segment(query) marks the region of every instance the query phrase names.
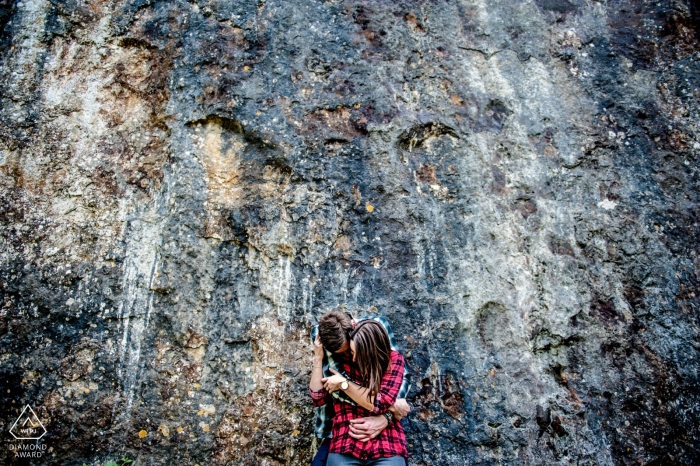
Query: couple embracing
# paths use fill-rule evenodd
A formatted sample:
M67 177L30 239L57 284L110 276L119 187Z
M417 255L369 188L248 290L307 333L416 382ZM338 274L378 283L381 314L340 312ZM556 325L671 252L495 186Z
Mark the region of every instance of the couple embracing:
M404 431L399 421L411 411L405 399L409 384L403 356L396 349L387 319L377 316L354 319L346 312L335 310L323 316L311 332L314 356L309 391L313 404L317 407L316 420L316 435L322 442L311 466L405 466L408 455Z

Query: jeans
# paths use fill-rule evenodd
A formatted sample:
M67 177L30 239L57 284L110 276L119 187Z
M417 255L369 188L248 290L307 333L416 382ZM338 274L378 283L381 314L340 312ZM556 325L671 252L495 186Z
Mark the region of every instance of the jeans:
M407 466L404 457L400 456L363 460L358 459L349 455L343 455L335 453L330 453L328 456L327 466Z
M330 439L323 439L323 440L315 456L312 461L311 466L326 466L329 453L330 443Z

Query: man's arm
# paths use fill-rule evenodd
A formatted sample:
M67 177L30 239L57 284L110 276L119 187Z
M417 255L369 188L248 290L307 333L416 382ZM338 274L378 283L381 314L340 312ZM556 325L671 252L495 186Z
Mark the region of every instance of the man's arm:
M315 326L312 330L311 334L313 347L313 367L311 377L309 384L309 393L313 403L316 407L325 405L329 395L321 381L323 377L323 358L325 354L323 346L320 344L320 340L318 336L317 327Z
M324 349L320 342L318 335L317 335L314 341L313 354L313 366L312 373L309 385L309 390L316 392L323 390L324 386L321 380L323 377L323 363Z

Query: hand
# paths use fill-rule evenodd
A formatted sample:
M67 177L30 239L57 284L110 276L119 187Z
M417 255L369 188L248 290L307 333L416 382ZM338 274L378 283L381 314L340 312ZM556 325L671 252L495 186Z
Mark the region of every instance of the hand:
M355 439L364 442L374 438L380 434L389 423L385 416L380 415L378 416L373 416L350 420L350 431L349 435Z
M330 394L337 390L341 390L341 384L348 380L336 371L332 368L328 368L334 375L330 377L322 378L321 381L324 385L324 387Z
M319 335L317 335L314 341L313 350L313 354L315 361L313 362L321 361L321 363L325 354L325 353L323 345L321 344Z
M411 408L405 399L397 399L394 405L392 405L389 409L394 415L394 420L399 421L410 413Z

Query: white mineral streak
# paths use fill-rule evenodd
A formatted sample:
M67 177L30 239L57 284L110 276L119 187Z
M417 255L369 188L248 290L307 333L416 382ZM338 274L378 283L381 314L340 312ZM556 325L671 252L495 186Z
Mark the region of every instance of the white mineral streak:
M123 295L119 304L117 316L120 322L121 340L119 348L119 362L117 374L122 381L122 389L127 401L118 418L125 423L125 429L128 430L132 407L142 365L141 352L143 341L153 309L153 293L151 286L157 269L158 249L162 244L162 219L156 215L158 208L166 203L165 197L157 197L146 212L135 212L124 224L128 227L126 241L126 257L124 263Z
M614 210L617 205L617 202L608 199L604 199L604 200L599 202L597 205L601 208L605 210Z
M262 293L270 297L276 308L277 316L285 322L289 317L290 308L289 297L290 291L293 281L293 277L291 271L291 258L288 256L279 256L276 262L271 262L271 269L268 273L271 280L263 282L265 287L261 289Z
M35 79L37 73L41 73L41 60L45 53L45 48L41 46L40 41L45 29L46 13L48 1L42 0L28 0L17 3L17 12L12 20L20 22L20 26L15 28L21 35L15 38L14 47L20 50L16 53L16 60L13 65L12 78L8 81L12 84L8 90L10 95L15 94L19 95L31 86L31 82ZM18 121L27 116L22 113L31 110L28 108L20 108L15 109L13 116Z
M345 269L342 265L338 264L336 266L339 281L337 285L338 289L337 299L336 306L347 302L348 286L348 280L353 269L349 268Z
M313 308L313 296L314 292L315 282L307 277L302 278L302 307L307 316Z

